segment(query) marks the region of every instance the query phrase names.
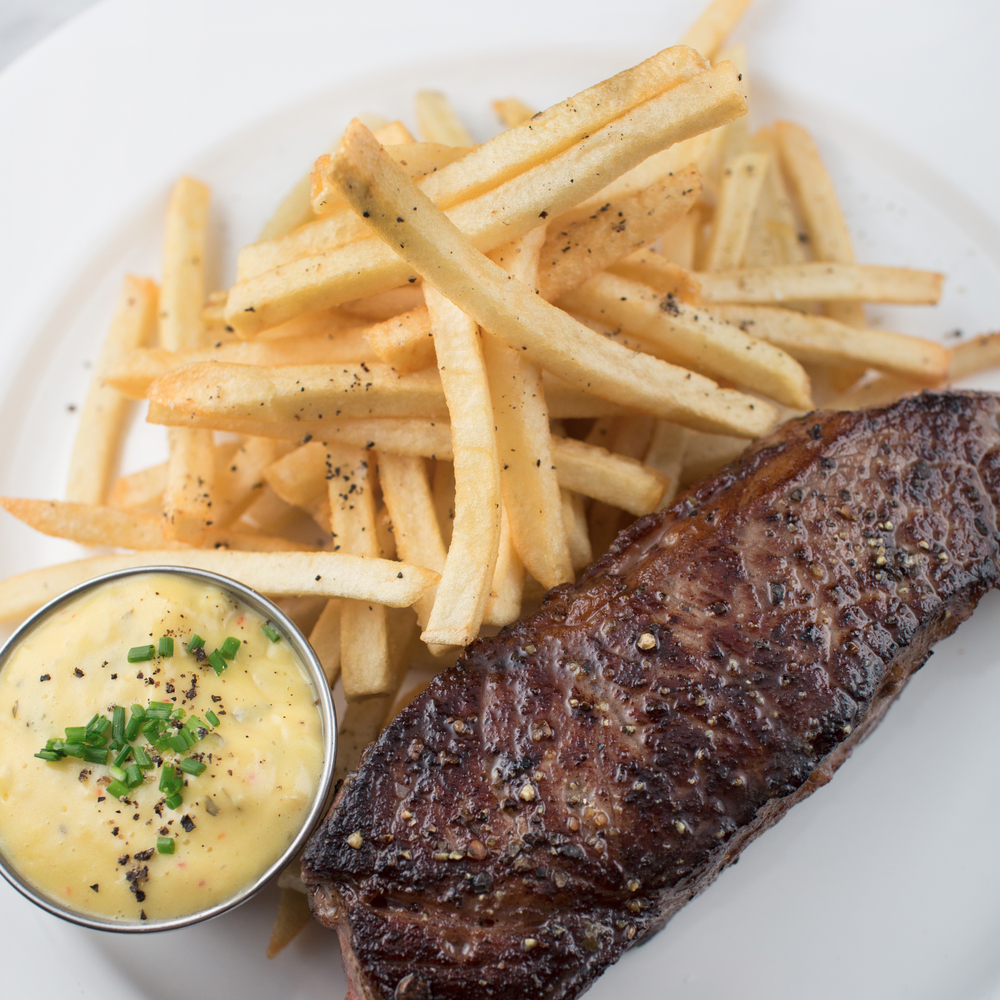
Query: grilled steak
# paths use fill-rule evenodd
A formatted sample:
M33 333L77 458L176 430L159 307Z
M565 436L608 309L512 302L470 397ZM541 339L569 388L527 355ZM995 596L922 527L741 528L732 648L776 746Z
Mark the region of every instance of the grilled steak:
M681 497L667 511L637 520L577 584L552 591L538 614L470 646L371 746L306 851L303 867L314 913L340 933L353 990L380 1000L575 997L627 948L651 935L792 805L825 783L929 655L932 644L953 631L997 580L1000 489L1000 399L986 393L925 394L876 411L815 413L785 425L728 468Z

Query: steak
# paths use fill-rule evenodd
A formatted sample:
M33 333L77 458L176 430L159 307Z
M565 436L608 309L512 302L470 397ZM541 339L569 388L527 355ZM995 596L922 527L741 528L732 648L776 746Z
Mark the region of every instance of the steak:
M972 392L923 395L868 412L818 412L785 424L727 468L678 498L669 509L637 520L577 584L550 591L538 614L474 643L409 706L368 750L306 849L302 870L315 916L339 931L353 993L380 1000L576 997L628 948L652 935L788 808L824 784L878 720L938 640L950 634L998 579L997 509L1000 504L1000 398Z

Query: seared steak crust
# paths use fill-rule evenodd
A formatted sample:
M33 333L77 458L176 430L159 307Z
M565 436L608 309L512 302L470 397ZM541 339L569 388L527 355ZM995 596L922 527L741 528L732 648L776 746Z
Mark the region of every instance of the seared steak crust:
M655 931L793 803L826 781L942 637L951 633L998 578L997 508L1000 503L1000 402L993 394L926 394L874 412L819 412L789 423L665 511L636 521L577 585L551 591L538 614L470 647L371 746L306 851L302 872L318 919L339 927L352 982L366 997L403 999L575 997L629 946Z

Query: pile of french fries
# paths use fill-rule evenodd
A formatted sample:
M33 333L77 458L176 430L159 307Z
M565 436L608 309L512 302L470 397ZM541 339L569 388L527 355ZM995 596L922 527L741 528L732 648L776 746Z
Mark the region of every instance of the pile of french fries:
M482 629L510 624L547 589L567 582L608 547L629 518L660 510L686 485L719 467L786 417L819 405L846 408L882 403L1000 363L1000 335L979 338L955 348L866 326L864 303L935 304L942 290L940 273L858 264L832 182L809 132L787 121L750 133L745 115L750 82L743 48L722 46L749 0L715 0L678 45L539 114L514 97L494 104L505 131L477 146L442 93L417 94L420 142L400 123L363 115L284 199L256 242L242 249L231 289L205 294L205 253L210 191L191 177L178 181L168 207L161 279L127 277L82 413L65 500L0 499L9 512L40 531L86 544L129 550L25 574L0 584L0 620L17 621L69 586L100 573L135 564L181 564L216 570L286 602L349 704L342 720L340 766L343 774L393 713ZM168 462L116 477L129 400L148 400L148 420L168 428ZM275 948L301 923L302 905L284 898L285 920Z

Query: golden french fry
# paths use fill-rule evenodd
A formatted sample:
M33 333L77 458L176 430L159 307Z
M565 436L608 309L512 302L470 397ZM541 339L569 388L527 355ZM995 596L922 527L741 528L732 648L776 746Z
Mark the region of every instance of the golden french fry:
M712 305L711 314L781 348L800 361L821 364L848 362L863 368L869 367L921 381L930 386L938 385L947 377L951 357L948 350L939 344L928 340L875 329L858 329L825 317L803 314L792 310L735 304Z
M309 641L321 663L328 683L332 688L341 674L341 613L342 603L339 598L333 598L325 603L323 610L309 634Z
M397 371L405 373L423 370L435 364L434 347L427 310L425 306L402 314L369 328L365 334L366 340L379 359Z
M448 554L428 623L421 636L424 642L446 645L466 645L478 634L496 563L500 532L500 477L492 410L479 332L474 321L433 289L426 289L439 368L451 418L453 440L455 489L455 516Z
M448 216L479 250L488 251L535 228L539 218L559 216L656 151L744 114L747 109L731 67L727 64L704 73L655 97L561 152L480 195L448 209ZM245 337L302 313L399 286L414 277L412 266L395 254L399 240L394 239L390 248L366 239L321 255L301 259L234 286L230 292L226 316L232 326ZM382 151L375 138L357 122L344 135L366 132L371 143ZM406 192L417 190L392 159L394 175L406 180ZM335 172L342 170L344 144L330 167ZM441 171L425 180L424 189L430 192L433 181L446 173ZM521 126L537 136L546 132L530 125ZM521 129L502 132L496 141ZM465 165L473 154L450 167ZM357 191L352 202L357 210Z
M279 891L278 913L271 934L266 952L267 958L274 958L292 941L311 920L311 912L307 896L294 889L282 887Z
M745 10L749 6L750 0L712 0L684 36L683 43L690 46L703 54L708 58L712 59L736 25Z
M701 296L701 286L692 272L676 264L661 254L649 249L636 252L613 264L609 269L613 273L648 286L663 295L668 295L685 302L698 303Z
M520 125L532 118L535 112L519 98L513 98L499 99L492 102L492 107L500 121L505 127L510 128Z
M99 505L105 501L118 452L124 435L128 404L116 390L105 383L105 377L127 353L151 341L156 331L158 290L154 281L128 275L125 280L115 315L98 358L80 419L70 459L70 469L66 495L68 500Z
M202 309L205 297L204 261L210 192L207 186L190 177L182 177L173 188L167 213L163 257L163 271L160 298L160 345L170 351L201 346L203 326Z
M550 301L575 288L591 277L654 240L692 208L701 190L700 178L694 168L666 176L634 195L619 202L608 202L586 219L563 225L556 219L551 226L540 254L537 287L542 297Z
M246 526L248 530L271 534L287 531L298 520L307 518L297 507L283 501L269 485L265 485L261 494L242 515L239 523Z
M763 304L822 301L886 302L904 304L936 304L940 298L943 274L906 268L822 262L807 263L760 268L748 268L714 273L702 272L695 276L700 283L703 300L707 303L722 302L737 302Z
M702 308L659 295L650 288L614 274L605 273L595 277L562 298L558 304L572 311L605 321L632 333L659 356L674 364L681 364L708 375L729 380L791 407L809 409L812 405L808 378L799 363L779 348L750 336L735 326L716 320Z
M504 626L517 620L520 616L526 573L525 568L515 547L505 506L501 504L501 525L497 557L489 595L483 613L483 625ZM559 512L561 518L561 502Z
M425 461L422 457L378 452L378 469L383 498L390 515L395 541L400 558L408 562L442 572L446 561L447 552L438 522ZM420 628L425 628L435 595L431 592L414 604ZM451 445L449 428L449 449Z
M718 202L713 220L712 235L708 245L705 266L707 271L719 271L741 267L743 261L755 210L770 164L770 155L766 153L746 152L727 163L723 175Z
M694 269L699 232L702 226L703 216L700 208L696 206L688 214L683 217L664 233L661 242L661 254L666 262L689 272ZM634 276L623 271L618 271L619 263L613 269L629 277Z
M123 508L149 509L162 511L162 496L166 486L168 471L168 463L164 463L117 478L108 493L107 501L108 505Z
M231 459L215 472L212 518L214 528L219 528L230 524L250 506L264 486L263 471L278 458L280 449L277 440L264 438L249 438L239 445Z
M448 460L435 459L431 478L434 506L437 520L443 541L446 547L450 546L454 527L456 487L454 466L450 456Z
M643 458L643 464L661 474L665 479L667 484L657 508L662 509L672 502L679 490L682 474L689 433L685 428L663 421L656 421L648 448Z
M215 478L214 436L211 431L172 426L169 431L170 456L167 481L163 497L164 512L166 516L164 531L166 537L191 544L197 544L214 524L212 509L212 490Z
M562 378L616 403L692 426L754 436L767 430L776 418L772 407L646 355L637 354L599 335L551 305L508 276L473 247L459 230L414 187L362 126L352 125L336 159L344 192L359 212L368 212L370 222L379 235L418 266L426 280L488 330L514 347L526 349L525 356Z
M420 90L416 96L416 111L421 133L425 141L460 147L471 147L474 142L468 130L460 120L453 106L444 93L437 91Z
M951 380L958 380L1000 365L1000 333L992 333L979 336L967 341L958 342L951 350L949 376Z
M380 322L393 318L405 312L421 308L424 304L422 290L418 282L379 292L356 300L343 303L340 308L348 313L373 321Z
M742 264L747 267L761 267L805 262L806 255L801 236L802 230L784 180L773 129L761 129L752 139L752 148L771 154L771 159L758 200Z
M0 622L22 619L62 592L93 577L121 569L152 565L186 566L204 569L236 579L263 593L279 596L315 595L372 601L396 607L407 607L438 583L439 575L429 569L395 561L323 552L299 552L265 553L191 549L184 551L168 550L96 557L49 567L10 577L0 583Z
M162 514L135 509L127 510L115 507L72 502L0 497L0 504L10 513L36 530L48 535L65 538L89 546L104 546L110 543L119 547L143 550L188 548L181 543L168 541L164 536L164 519Z
M591 563L594 557L588 531L586 512L581 495L565 489L561 491L564 524L569 545L573 569L577 572Z
M684 454L683 466L680 486L685 488L714 472L739 456L748 445L744 439L726 435L706 434L689 430L687 437L687 444Z
M508 534L523 566L548 589L573 578L572 566L562 516L562 507L552 451L547 402L540 369L491 333L483 333L483 348L501 466L501 486ZM545 231L541 228L493 252L494 260L511 276L534 288ZM501 549L501 565L495 574L510 581L510 592L517 591L518 608L523 582L516 584L516 567ZM494 606L490 617L502 617L507 613Z
M855 410L888 405L903 397L920 391L925 387L914 381L897 375L886 374L866 382L846 392L832 398L825 404L826 408L841 410Z

